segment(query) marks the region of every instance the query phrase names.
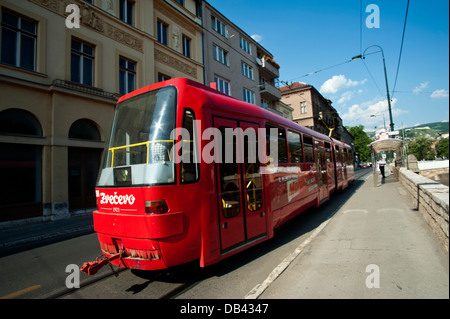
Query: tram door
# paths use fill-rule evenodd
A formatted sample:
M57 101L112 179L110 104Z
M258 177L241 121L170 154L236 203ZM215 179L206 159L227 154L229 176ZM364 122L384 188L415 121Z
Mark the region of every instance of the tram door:
M215 147L221 150L220 161L216 155L217 188L218 194L221 247L222 251L229 249L255 237L266 233L266 221L263 203L263 197L262 184L259 166L257 142L257 125L250 123L231 120L215 117L214 124L221 136L215 136Z
M325 160L324 143L321 141L315 141L316 159L317 171L318 175L319 197L319 202L321 202L328 197L327 171L326 158Z

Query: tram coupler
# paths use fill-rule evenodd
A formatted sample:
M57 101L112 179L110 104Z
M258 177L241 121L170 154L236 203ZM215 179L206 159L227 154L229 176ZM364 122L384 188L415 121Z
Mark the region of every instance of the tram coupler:
M108 264L110 265L111 269L116 277L118 276L118 272L114 271L111 262L112 261L118 258L122 258L122 251L120 251L120 253L110 256L112 257L107 257L103 255L97 258L96 261L90 262L85 262L81 268L80 267L80 271L85 273L89 275L93 275L97 273L102 267Z

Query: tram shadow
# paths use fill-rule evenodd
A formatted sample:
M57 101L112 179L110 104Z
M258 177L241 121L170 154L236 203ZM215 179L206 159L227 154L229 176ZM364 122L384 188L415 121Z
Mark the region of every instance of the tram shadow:
M308 209L276 229L274 237L267 241L246 250L228 258L216 264L203 268L199 267L199 262L198 260L168 269L157 271L152 271L132 270L133 274L139 277L147 280L146 285L154 281L181 284L175 290L166 294L161 298L173 298L194 286L198 283L211 277L220 277L228 274L283 246L288 244L313 231L327 220L332 218L339 210L355 193L366 181L357 179L344 190L334 193L329 201L318 208L314 208Z
M274 237L271 239L242 252L209 267L214 268L213 272L215 276L221 276L226 274L246 265L263 256L279 248L295 241L313 231L327 220L332 218L338 213L340 209L355 193L365 182L364 180L355 180L349 187L342 191L338 191L332 195L330 200L325 203L318 208L314 207L304 211L275 230Z

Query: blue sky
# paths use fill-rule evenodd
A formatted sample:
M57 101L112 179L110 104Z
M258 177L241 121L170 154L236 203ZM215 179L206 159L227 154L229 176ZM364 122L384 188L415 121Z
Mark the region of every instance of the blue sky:
M319 1L297 0L268 1L264 0L207 0L215 8L257 41L272 54L280 66L280 80L290 82L303 82L312 85L327 98L331 99L346 126L364 125L366 130L383 127L383 116L389 129L389 119L384 72L381 52L369 54L380 50L370 45L380 45L384 52L390 93L391 93L393 120L396 130L404 126L410 127L419 124L449 120L449 2L445 0L410 0L402 54L397 79L394 90L407 5L407 0L323 0ZM379 7L379 28L368 28L365 21L374 11L365 12L371 3ZM365 62L360 59L345 63L366 50Z

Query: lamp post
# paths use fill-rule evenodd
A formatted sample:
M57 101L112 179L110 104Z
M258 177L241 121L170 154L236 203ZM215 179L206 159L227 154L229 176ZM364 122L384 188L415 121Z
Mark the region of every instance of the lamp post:
M364 59L365 58L365 54L368 49L372 47L376 47L379 48L382 54L383 64L384 70L385 80L387 95L389 114L390 120L390 132L394 131L394 125L392 116L391 103L389 91L387 74L386 69L384 53L382 48L378 45L371 45L365 49L362 55L358 55L352 58L352 60L358 59L360 58Z
M384 126L384 128L387 132L385 119L384 112L378 112L375 114L370 115L370 117L374 117L375 118L377 114L382 113Z

